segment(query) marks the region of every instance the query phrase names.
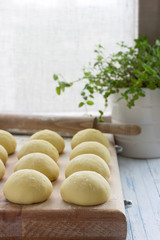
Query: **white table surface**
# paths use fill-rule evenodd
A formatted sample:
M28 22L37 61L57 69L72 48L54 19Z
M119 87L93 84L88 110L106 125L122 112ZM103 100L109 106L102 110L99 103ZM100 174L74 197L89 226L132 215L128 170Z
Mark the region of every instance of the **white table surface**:
M132 207L127 209L126 208L127 226L128 230L127 231L127 240L160 240L160 159L135 159L127 158L120 156L118 157L119 163L120 173L123 193L124 199L128 200L132 200Z

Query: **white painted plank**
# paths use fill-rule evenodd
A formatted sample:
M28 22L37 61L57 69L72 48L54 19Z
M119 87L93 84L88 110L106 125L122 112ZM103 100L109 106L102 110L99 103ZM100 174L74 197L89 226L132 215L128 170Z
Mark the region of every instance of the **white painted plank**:
M149 239L159 240L160 238L160 201L159 194L152 175L149 168L146 160L127 159L128 161L129 168L133 186L137 200L138 205L140 212L141 221L142 221L147 238L145 238L151 240ZM141 229L139 225L136 226L140 229ZM146 239L144 238L137 238L140 239ZM160 167L159 169L159 175L160 173Z
M160 227L159 223L160 217L160 200L158 192L151 174L150 173L148 166L147 161L140 160L139 162L138 160L137 166L134 177L134 182L136 190L138 202L141 212L142 218L147 235L149 240L151 239L158 240L160 239Z
M120 175L121 177L122 187L125 199L131 199L133 203L133 206L126 211L127 213L127 221L129 221L128 225L128 229L127 240L133 239L136 240L148 239L145 230L142 219L138 201L134 184L134 178L133 180L134 174L134 170L130 163L131 163L131 160L126 158L120 157L119 158ZM136 168L136 166L133 167Z
M159 194L160 197L160 159L148 159L147 161L149 168L151 172L151 174L154 180L154 182L156 186L157 190Z
M160 239L160 201L159 194L156 187L154 180L152 176L146 160L139 160L136 164L136 168L134 172L134 182L136 190L137 196L138 201L141 212L142 217L146 232L149 240L151 239L158 240ZM136 159L131 162L135 164ZM159 170L159 175L160 173L160 168Z
M130 219L131 226L131 230L133 235L133 239L142 240L140 239L159 240L160 238L160 202L159 193L149 166L147 160L139 160L119 157L120 170L123 190L125 198L132 199L133 203L133 207L127 210L129 215L128 219ZM158 177L160 174L160 168L158 167L159 163L157 160L157 169L156 166L156 162L154 162L155 165L153 170L158 169L155 171Z
M147 163L152 177L155 185L156 190L158 195L157 199L153 205L152 203L152 209L159 228L160 230L160 159L149 159L151 160L147 160ZM152 196L154 193L155 195L155 193L151 191ZM159 240L160 238L160 233L159 235Z
M127 240L134 240L132 231L132 227L130 219L129 210L131 209L126 209L126 213L127 223Z

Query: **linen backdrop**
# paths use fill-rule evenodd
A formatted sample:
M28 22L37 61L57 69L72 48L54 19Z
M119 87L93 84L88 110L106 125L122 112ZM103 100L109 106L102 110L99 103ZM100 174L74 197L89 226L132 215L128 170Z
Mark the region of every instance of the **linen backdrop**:
M46 0L0 0L0 112L35 113L64 113L62 114L84 113L86 109L77 107L81 100L80 91L82 87L81 83L77 84L74 88L68 90L60 97L56 95L55 88L55 83L52 79L53 73L61 73L66 80L72 81L82 76L82 68L90 62L94 61L94 50L97 44L103 44L106 56L118 50L117 42L123 41L127 44L133 45L133 40L137 35L137 4L137 0ZM93 112L102 106L103 100L97 96L95 106L88 109Z

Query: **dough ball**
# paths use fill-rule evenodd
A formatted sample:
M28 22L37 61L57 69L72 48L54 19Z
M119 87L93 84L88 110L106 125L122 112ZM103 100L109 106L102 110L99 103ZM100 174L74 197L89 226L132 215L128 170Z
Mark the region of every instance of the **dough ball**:
M78 145L71 151L70 155L70 159L72 159L79 155L84 154L93 154L97 155L103 159L108 165L110 161L111 156L110 158L110 153L108 149L103 145L97 142L83 142Z
M59 168L55 161L47 155L42 153L31 153L24 156L17 162L15 166L14 171L17 171L23 169L33 169L38 171L44 174L45 175L52 181L57 179L59 175Z
M52 185L49 179L43 174L37 171L30 169L24 169L16 172L11 175L7 180L4 186L3 192L6 198L11 202L19 204L29 204L41 202L47 200L52 192Z
M104 177L105 179L109 179L110 175L110 171L108 165L103 159L98 156L94 154L82 154L78 156L72 159L73 160L69 162L66 168L65 173L66 178L75 172L82 171L94 171L98 173Z
M110 187L107 181L99 174L95 172L91 171L82 171L74 173L64 180L64 181L61 186L60 192L63 200L67 202L76 204L78 205L89 206L101 204L107 201L110 195Z
M3 162L0 158L0 179L2 179L5 173L5 167Z
M46 130L42 130L37 132L31 136L30 140L37 139L45 140L49 142L57 149L59 153L62 153L64 149L65 145L64 139L57 133L53 131L45 129Z
M59 155L57 150L53 145L48 142L44 140L31 140L33 141L29 141L24 144L21 148L18 153L18 159L19 159L26 155L30 153L39 152L39 153L43 153L49 156L56 162L58 161Z
M74 135L71 141L71 145L72 149L76 147L79 144L83 142L94 141L98 142L102 144L106 147L108 148L109 146L109 142L107 138L101 131L94 129L88 128L90 129L85 129L78 132Z
M17 146L16 142L15 137L14 139L13 135L6 131L2 130L0 130L0 145L2 145L6 150L8 154L10 154L14 153L16 149L16 144Z
M8 158L8 154L5 148L1 145L0 146L0 158L3 162L5 164Z

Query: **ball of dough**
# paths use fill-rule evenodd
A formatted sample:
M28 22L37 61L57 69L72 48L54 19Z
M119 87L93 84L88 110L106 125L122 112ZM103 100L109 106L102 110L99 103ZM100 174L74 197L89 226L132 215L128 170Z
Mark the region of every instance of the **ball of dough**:
M0 146L0 158L3 162L5 164L8 158L8 154L5 148L1 145Z
M30 169L24 169L16 172L11 175L7 180L4 186L3 192L6 198L11 202L19 204L29 204L41 202L47 200L52 192L52 185L49 179L43 174L37 171Z
M73 160L69 162L65 170L65 174L66 178L75 172L82 171L94 171L98 173L104 177L104 178L108 180L110 176L110 171L108 165L103 159L98 156L94 154L82 154L78 156L72 159Z
M84 154L93 154L97 155L103 159L108 165L110 161L111 156L110 158L110 153L108 149L103 145L97 142L83 142L78 145L71 151L70 155L70 159L72 159L79 155Z
M59 155L57 150L53 145L48 142L44 140L31 140L33 141L29 141L24 144L21 148L18 153L18 159L19 159L26 155L30 153L39 152L39 153L43 153L49 156L56 162L58 161Z
M30 140L37 139L45 140L49 142L57 149L59 153L62 153L64 149L65 145L64 139L57 133L53 131L45 129L46 130L42 130L37 132L31 136Z
M82 171L74 173L64 180L64 181L61 186L60 192L63 200L67 202L76 204L78 205L89 206L101 204L107 201L110 195L110 187L107 181L99 174L95 172L91 171Z
M15 137L14 139L13 135L6 131L2 130L0 130L0 145L2 145L6 150L8 154L10 154L14 153L16 149L16 144L17 146L16 142Z
M108 148L109 146L109 142L107 138L101 131L94 129L88 128L90 129L85 129L78 132L74 135L71 141L71 145L72 149L78 145L79 144L83 142L94 141L98 142L102 144L106 147Z
M5 167L3 162L0 158L0 179L2 179L5 173Z
M59 168L55 161L47 155L42 153L31 153L24 156L17 162L15 166L14 171L17 171L23 169L33 169L38 171L44 174L45 175L52 181L57 179L59 175Z

